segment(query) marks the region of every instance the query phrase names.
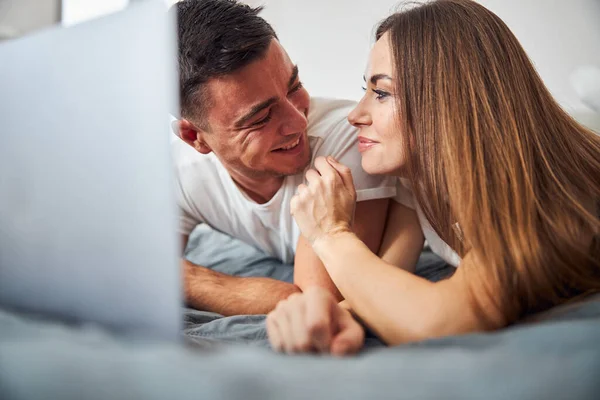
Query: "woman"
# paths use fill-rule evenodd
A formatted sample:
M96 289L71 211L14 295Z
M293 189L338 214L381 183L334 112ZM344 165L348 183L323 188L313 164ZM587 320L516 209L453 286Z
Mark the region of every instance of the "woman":
M548 92L516 38L497 16L471 0L438 0L390 16L378 28L367 71L365 95L348 120L360 129L359 138L363 169L372 174L390 174L400 177L399 194L391 209L379 259L352 233L351 220L355 198L350 170L331 159L319 159L306 175L307 185L301 185L292 201L293 215L346 301L339 305L329 293L315 287L280 303L267 319L267 328L273 348L289 352L315 351L345 354L359 350L364 338L363 324L389 345L433 337L498 329L523 317L600 290L600 252L598 207L600 196L600 137L579 125L561 109ZM453 276L435 284L411 274L425 238L438 254L458 267Z

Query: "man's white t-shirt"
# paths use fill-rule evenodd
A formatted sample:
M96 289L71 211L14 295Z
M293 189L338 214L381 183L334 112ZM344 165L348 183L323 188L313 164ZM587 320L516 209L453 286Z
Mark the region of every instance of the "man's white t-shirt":
M456 267L460 264L461 258L447 243L443 241L435 231L425 216L421 208L417 203L409 182L403 178L397 179L397 193L394 200L416 211L426 241L432 251L443 259L448 263Z
M175 165L176 198L180 209L180 233L188 236L199 223L205 223L220 231L256 247L286 263L293 263L296 247L300 232L290 213L290 200L296 192L297 186L304 182L304 172L286 177L281 188L270 201L264 204L257 204L239 189L216 156L212 153L205 155L199 153L177 137L172 143L172 152ZM331 156L351 168L359 201L394 197L396 193L396 178L369 175L361 169L361 158L357 144L357 129L350 125L346 118L356 104L350 101L313 98L309 109L307 130L312 155L310 167L317 156Z

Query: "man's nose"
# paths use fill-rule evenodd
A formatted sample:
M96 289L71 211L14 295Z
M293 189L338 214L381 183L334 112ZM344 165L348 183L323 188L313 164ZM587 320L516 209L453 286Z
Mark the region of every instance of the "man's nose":
M287 102L284 112L282 125L281 132L282 135L287 135L296 134L305 131L308 125L308 121L306 115L306 110L302 109L298 109L295 105L290 102Z

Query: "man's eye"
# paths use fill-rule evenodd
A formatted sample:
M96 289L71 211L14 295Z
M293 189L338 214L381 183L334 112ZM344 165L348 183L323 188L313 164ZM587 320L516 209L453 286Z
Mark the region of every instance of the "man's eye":
M300 90L303 86L302 82L300 82L288 92L288 96L289 95L293 94Z
M267 123L271 120L272 116L271 111L270 109L269 112L265 117L260 120L255 122L252 126L259 126Z

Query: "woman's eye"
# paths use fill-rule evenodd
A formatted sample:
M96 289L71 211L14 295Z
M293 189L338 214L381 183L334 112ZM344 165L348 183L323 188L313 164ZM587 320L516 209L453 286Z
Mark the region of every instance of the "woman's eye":
M378 100L382 100L386 98L390 95L389 93L378 89L372 89L373 92L377 94L376 99Z

